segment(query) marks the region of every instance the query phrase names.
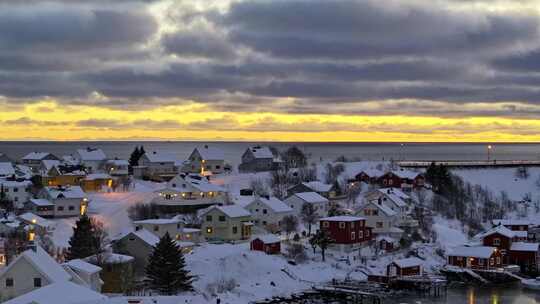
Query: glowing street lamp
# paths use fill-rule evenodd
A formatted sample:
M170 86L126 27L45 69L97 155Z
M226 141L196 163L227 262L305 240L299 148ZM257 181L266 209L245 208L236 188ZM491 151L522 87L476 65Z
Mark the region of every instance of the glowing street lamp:
M493 147L491 146L493 145L488 145L487 148L487 158L488 162L490 161L491 157L491 151Z

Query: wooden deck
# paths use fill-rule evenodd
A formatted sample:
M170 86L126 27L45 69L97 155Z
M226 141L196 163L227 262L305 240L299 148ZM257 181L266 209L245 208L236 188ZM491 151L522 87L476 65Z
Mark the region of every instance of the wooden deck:
M443 165L450 168L474 168L507 167L540 167L540 160L501 160L479 161L460 161L448 160L442 161L438 160L436 161L401 161L396 163L401 167L406 168L424 168L428 167L431 163L435 163L437 165Z

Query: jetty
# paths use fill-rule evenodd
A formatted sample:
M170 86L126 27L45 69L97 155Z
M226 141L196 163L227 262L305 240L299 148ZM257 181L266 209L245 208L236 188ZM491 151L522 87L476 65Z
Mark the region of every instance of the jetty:
M433 163L436 165L443 165L449 168L460 168L464 169L471 168L493 168L516 167L540 167L540 160L503 160L469 161L445 160L435 160L431 161L398 161L396 164L403 168L427 168Z
M481 285L516 282L523 280L523 278L516 274L505 270L485 270L473 269L451 266L447 266L441 269L441 273L445 274L448 279L452 281L468 282L475 283Z

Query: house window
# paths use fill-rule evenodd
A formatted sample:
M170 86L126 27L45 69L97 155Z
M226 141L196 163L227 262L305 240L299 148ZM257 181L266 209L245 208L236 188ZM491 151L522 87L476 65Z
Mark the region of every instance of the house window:
M376 222L376 227L379 228L383 228L383 222Z
M19 189L18 188L14 188L13 191L14 192L18 192Z
M212 234L213 232L213 228L211 227L207 227L206 231L208 235L209 234Z
M222 167L220 165L216 165L215 167L216 169L220 169Z
M363 231L359 231L358 235L359 239L362 239L363 237Z
M354 228L354 222L351 222L350 225L351 228Z
M212 220L212 216L211 215L207 215L206 217L206 221L211 222Z
M478 259L478 264L479 266L483 266L484 264L484 259Z
M225 222L226 220L225 216L219 216L219 221L221 222Z
M12 287L14 286L14 282L13 278L6 278L5 283L6 287Z
M500 257L496 257L496 263L499 264L501 263Z
M494 259L492 258L490 258L490 266L493 266L494 264Z
M176 188L176 184L174 182L172 185L173 188Z
M153 228L153 230L157 232L158 230L159 232L159 226L157 225L156 224Z
M499 246L500 244L500 239L498 238L494 238L493 241L493 243L495 246Z
M41 287L42 285L41 278L34 278L34 287Z
M177 229L180 229L181 228L181 224L177 224Z
M68 207L69 211L73 211L75 209L74 206L70 206Z
M323 222L323 227L328 228L329 226L329 222L325 222L327 221Z
M355 240L355 236L356 237L354 230L352 233L351 231L351 240Z
M342 229L344 229L346 225L345 224L344 222L340 222L339 224L339 228Z
M268 214L267 209L263 209L263 214L267 214L267 212Z
M63 211L64 209L64 207L62 206L60 206L58 207L57 208L58 211Z
M266 221L262 221L263 226L264 225L267 225L267 222Z
M370 235L370 230L366 230L366 237L369 237Z
M232 227L232 232L233 234L237 234L238 232L238 228L239 227L236 226Z

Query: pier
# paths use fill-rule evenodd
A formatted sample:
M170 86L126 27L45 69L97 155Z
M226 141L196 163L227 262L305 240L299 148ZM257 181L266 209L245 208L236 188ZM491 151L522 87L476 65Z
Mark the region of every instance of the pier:
M540 160L505 160L471 161L438 160L434 161L400 161L396 164L403 168L428 168L433 162L436 165L443 165L449 168L461 168L465 169L470 168L493 168L516 167L540 167Z

